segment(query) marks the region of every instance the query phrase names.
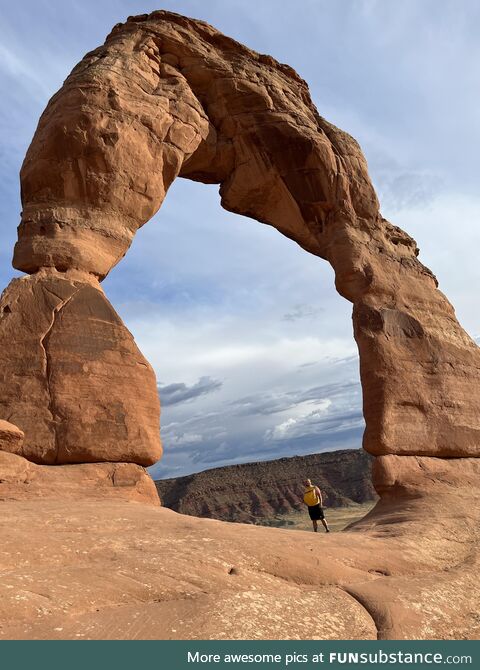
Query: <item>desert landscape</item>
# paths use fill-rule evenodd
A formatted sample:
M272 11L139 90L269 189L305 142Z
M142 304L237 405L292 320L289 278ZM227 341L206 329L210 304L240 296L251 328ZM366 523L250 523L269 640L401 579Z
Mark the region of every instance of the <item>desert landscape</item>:
M419 261L416 240L382 216L361 149L352 137L324 119L313 104L307 85L292 68L230 39L205 22L158 10L115 25L104 44L86 55L51 99L41 117L21 170L22 214L12 265L24 275L13 279L0 298L0 573L0 638L15 639L480 639L479 589L480 351L459 323L434 274ZM343 531L327 534L219 520L179 513L161 505L156 486L145 468L161 459L160 408L155 373L104 293L101 282L126 254L138 229L157 212L176 176L220 186L221 206L272 227L333 267L337 292L353 304L353 330L359 353L365 427L363 446L372 468L372 484L379 499L370 511Z
M221 467L179 478L159 480L155 483L162 505L183 514L239 523L247 523L307 530L312 528L303 499L305 478L310 477L320 487L329 522L333 530L342 530L348 525L366 515L378 498L372 483L372 458L363 450L338 450L338 451Z

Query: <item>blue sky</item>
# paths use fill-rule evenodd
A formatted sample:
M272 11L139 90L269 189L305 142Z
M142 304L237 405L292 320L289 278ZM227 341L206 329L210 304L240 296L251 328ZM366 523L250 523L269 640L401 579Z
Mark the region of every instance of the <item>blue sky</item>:
M320 114L352 134L362 145L386 217L416 237L423 262L433 269L465 328L475 337L479 337L480 235L479 155L480 145L480 4L474 0L289 0L186 0L157 2L133 0L24 0L15 4L3 2L0 17L0 282L3 288L14 274L10 260L20 211L18 171L39 117L48 100L83 54L102 43L113 25L131 15L165 8L205 20L236 39L293 66L308 83ZM224 464L360 446L363 423L356 351L351 329L351 306L334 292L332 269L268 227L220 209L217 187L176 180L157 216L139 232L128 255L103 283L106 293L156 370L162 404L162 434L166 455L152 471L157 476L174 476Z

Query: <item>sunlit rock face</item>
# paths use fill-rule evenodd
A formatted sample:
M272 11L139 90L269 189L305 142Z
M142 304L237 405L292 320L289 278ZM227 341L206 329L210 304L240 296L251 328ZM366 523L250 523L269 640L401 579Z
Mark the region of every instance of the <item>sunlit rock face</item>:
M4 578L0 612L0 636L15 638L302 638L312 639L458 638L479 637L478 607L480 350L457 323L452 306L438 289L434 275L418 261L416 241L382 218L358 143L318 115L304 81L288 66L246 48L202 22L160 11L116 25L105 44L84 57L46 107L21 171L23 211L13 265L28 275L12 281L0 300L0 517ZM354 334L359 348L366 428L363 446L375 456L373 482L381 498L374 510L344 534L316 536L187 517L160 508L153 484L142 468L160 458L159 406L154 375L98 283L126 253L137 230L155 214L176 176L220 185L222 207L268 224L333 266L337 290L353 304ZM305 611L320 608L320 615L305 619Z
M479 454L479 358L478 348L459 325L452 307L437 287L434 275L418 261L415 241L381 217L364 158L355 140L320 117L312 102L305 82L289 67L233 41L204 23L161 11L116 25L103 46L86 55L47 106L26 156L21 174L23 210L13 265L27 273L76 271L101 280L127 251L136 231L156 213L176 175L220 185L221 203L225 208L272 225L310 252L328 260L335 270L337 290L354 304L354 333L359 346L366 426L364 445L370 453L442 456L475 456ZM52 365L57 365L56 383L66 394L73 379L61 372L61 356L87 366L88 353L60 331L76 320L85 324L89 301L99 306L98 289L90 288L77 295L61 316L52 347ZM133 454L131 422L146 423L135 402L129 409L105 395L104 423L114 429L116 444L138 462L147 463L143 445ZM62 406L60 433L72 435L64 448L66 463L86 459L78 417L89 410L87 400L79 411ZM27 413L48 416L48 395L38 375ZM154 411L154 382L150 370L145 366L145 410ZM151 439L151 462L160 454L148 420L138 446ZM99 446L98 458L116 458L113 446ZM96 425L101 425L102 408L94 400ZM107 383L115 394L120 387L116 378ZM95 388L101 394L101 380Z
M22 450L24 437L24 433L15 425L3 420L0 420L0 450L14 454L19 454Z
M0 393L0 413L24 432L24 438L13 451L36 463L45 464L82 463L101 461L125 462L150 465L160 458L159 405L154 372L136 346L134 340L108 301L96 280L67 279L53 269L11 281L0 301L1 364Z

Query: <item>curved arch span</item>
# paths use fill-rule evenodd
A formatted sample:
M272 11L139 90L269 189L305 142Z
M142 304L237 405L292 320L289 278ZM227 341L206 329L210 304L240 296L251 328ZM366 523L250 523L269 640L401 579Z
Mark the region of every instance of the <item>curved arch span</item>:
M153 373L122 329L97 284L126 253L135 234L158 210L172 181L178 176L208 183L219 183L222 207L270 225L333 266L338 293L353 303L354 334L359 348L366 428L363 447L375 456L400 455L448 457L479 456L480 420L478 389L480 358L477 346L458 324L452 306L438 289L434 275L418 259L416 241L382 217L361 150L354 139L322 118L313 104L306 84L293 70L230 39L203 22L161 11L116 25L103 45L85 56L51 100L41 118L21 171L23 213L14 254L14 266L28 274L54 317L42 324L37 356L43 355L43 387L33 389L29 400L10 394L5 404L21 426L29 423L22 416L37 416L43 406L45 429L55 443L47 457L32 451L38 462L76 462L84 460L131 460L146 464L159 457L157 401ZM119 450L112 444L100 454L79 447L86 433L62 380L72 371L68 365L62 369L57 358L74 350L86 359L93 354L74 331L79 318L89 323L89 337L94 339L104 369L120 361L127 371L143 365L148 378L134 375L137 390L145 399L129 408L122 402L127 376L115 372L112 390L99 415L115 428L116 442L128 445ZM97 373L93 369L74 372L85 407L102 396L101 373L95 389L85 376ZM377 459L378 487L390 460ZM105 342L112 337L125 346L122 354ZM68 282L62 291L44 282ZM98 330L102 321L109 324L108 336Z

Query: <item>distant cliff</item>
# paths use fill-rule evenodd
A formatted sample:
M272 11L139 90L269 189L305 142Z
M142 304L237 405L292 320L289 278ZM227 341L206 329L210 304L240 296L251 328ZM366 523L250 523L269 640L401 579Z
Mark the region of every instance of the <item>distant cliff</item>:
M221 467L174 479L159 480L155 482L163 505L184 514L255 524L257 520L302 509L303 481L307 477L320 487L325 496L327 506L336 507L373 500L377 497L371 482L371 463L373 459L363 449L357 450L344 450L268 461Z

